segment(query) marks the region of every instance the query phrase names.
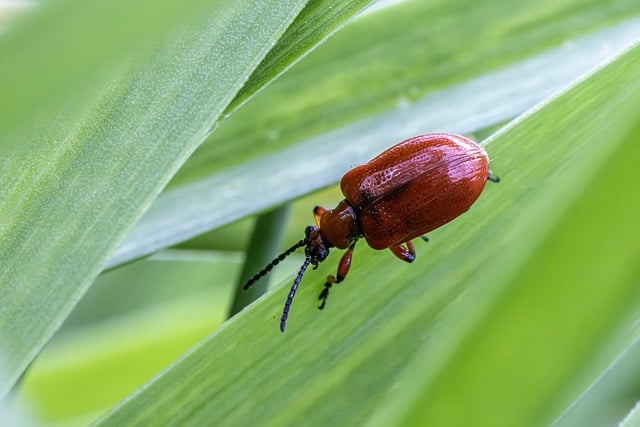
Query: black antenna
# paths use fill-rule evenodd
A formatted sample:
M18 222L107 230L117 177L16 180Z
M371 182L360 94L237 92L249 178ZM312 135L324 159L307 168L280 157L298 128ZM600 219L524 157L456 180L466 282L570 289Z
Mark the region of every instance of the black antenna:
M289 294L285 303L281 319L280 328L281 332L284 332L286 327L286 323L291 305L294 298L299 285L305 272L312 260L310 256L307 256L295 280L294 281Z
M279 255L275 258L265 267L248 280L243 286L242 289L245 291L254 283L266 274L283 260L292 253L299 248L306 246L305 240L303 239L298 242L294 245Z

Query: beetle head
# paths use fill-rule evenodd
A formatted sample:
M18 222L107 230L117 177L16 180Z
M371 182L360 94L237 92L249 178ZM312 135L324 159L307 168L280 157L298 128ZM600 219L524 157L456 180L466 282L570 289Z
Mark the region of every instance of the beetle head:
M329 253L329 245L324 238L320 230L317 226L307 226L305 230L305 255L309 260L311 265L313 265L315 270L319 263L326 259Z

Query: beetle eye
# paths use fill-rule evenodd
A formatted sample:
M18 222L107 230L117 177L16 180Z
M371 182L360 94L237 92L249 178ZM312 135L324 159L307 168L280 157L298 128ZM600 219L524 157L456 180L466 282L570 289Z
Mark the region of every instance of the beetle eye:
M305 235L308 239L310 237L312 232L316 231L318 228L315 226L307 226L305 229Z

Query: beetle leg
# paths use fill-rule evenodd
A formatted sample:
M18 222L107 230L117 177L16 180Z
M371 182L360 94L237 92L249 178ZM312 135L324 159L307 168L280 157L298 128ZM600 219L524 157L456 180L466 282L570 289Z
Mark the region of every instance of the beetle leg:
M428 236L426 235L422 235L420 236L421 238L424 242L428 242L429 240Z
M487 180L492 182L496 183L500 182L500 178L492 173L490 170L487 177Z
M325 306L329 293L329 291L333 284L337 284L342 282L348 273L351 263L353 251L355 247L355 240L347 249L343 255L339 263L336 276L329 275L323 289L318 298L321 302L318 308L322 310Z
M397 257L402 260L410 263L415 260L415 249L412 241L406 241L406 248L402 244L394 245L389 248L393 253Z
M320 217L327 213L328 209L325 208L321 206L316 206L313 211L315 221L317 226L320 226Z

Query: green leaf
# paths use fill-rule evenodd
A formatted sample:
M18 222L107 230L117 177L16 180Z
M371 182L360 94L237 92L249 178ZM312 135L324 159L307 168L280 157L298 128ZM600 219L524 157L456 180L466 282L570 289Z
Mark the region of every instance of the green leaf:
M638 38L638 4L633 0L606 2L594 0L558 0L534 5L503 0L480 4L466 0L437 3L413 0L364 15L258 96L250 98L291 63L290 50L326 36L330 29L315 31L314 6L327 3L333 10L358 6L348 2L308 2L282 35L268 42L258 69L244 73L245 84L220 114L234 113L191 158L156 205L108 264L116 265L246 215L261 211L338 180L345 170L404 137L431 130L470 132L511 118ZM127 424L141 412L127 412L135 405L146 414L180 412L176 422L265 420L264 424L299 423L359 424L387 420L393 425L418 403L434 379L452 387L442 369L483 322L482 316L509 287L504 281L537 255L531 244L542 244L562 219L556 207L570 207L590 185L571 178L598 166L592 159L580 167L588 151L563 152L554 131L567 125L567 118L583 118L580 130L588 134L599 121L584 120L603 95L594 92L594 101L546 114L546 105L532 115L545 117L520 140L512 142L499 138L487 146L504 183L489 188L470 213L432 235L432 243L418 245L418 262L408 266L359 244L346 286L336 288L324 314L313 309L326 273L333 273L339 252L304 280L285 339L276 329L286 289L279 289L251 307L209 339L206 355L200 347L112 415ZM193 28L209 15L200 11L192 23L181 25L169 15L141 38L132 39L129 26L124 32L122 57L110 46L103 55L97 40L85 38L96 51L86 55L90 73L75 70L65 88L53 88L39 106L14 119L0 118L1 148L21 146L24 155L45 136L65 151L50 158L43 148L31 163L3 155L1 199L10 208L0 210L0 247L5 244L5 225L26 206L30 215L16 230L30 252L11 255L42 282L55 278L56 290L42 295L20 283L0 282L1 305L15 303L3 297L34 291L34 303L48 303L44 310L23 299L14 302L27 313L11 325L16 334L46 315L49 303L73 305L82 292L65 295L67 275L72 281L96 253L80 258L77 246L89 246L81 239L60 240L54 231L61 216L77 216L84 206L132 197L130 186L104 188L112 173L100 174L100 158L83 166L84 149L98 147L69 144L68 133L76 131L83 137L96 123L86 118L116 102L115 112L137 133L136 119L154 120L156 98L150 97L142 106L119 104L127 90L121 88L140 63L162 51L154 41L157 34L176 34L160 26ZM184 322L195 311L177 302L147 317L138 312L112 322L107 316L140 301L154 303L155 275L145 275L136 280L128 280L93 299L69 321L85 332L64 334L66 366L48 364L59 348L52 344L31 371L37 402L59 418L85 414L109 405L213 327L210 321L226 314L222 297L210 302L211 315L186 331ZM581 375L563 396L547 395L562 407L552 415L558 417L629 342L629 330L620 326L612 338L600 339L600 358L586 351L578 364ZM206 96L214 85L200 87L189 78L192 102L184 102L185 114L154 124L162 132L197 116L191 108L210 108ZM125 231L115 237L104 229L127 221L120 215L95 218L102 227L94 238L110 241L104 260ZM161 326L166 345L152 346L137 320ZM152 165L123 155L121 174L135 174ZM608 114L621 115L606 126L631 126L623 107L602 103ZM304 217L294 219L296 238L310 218L308 209L323 198L315 195L304 202ZM86 189L65 208L50 215L61 193ZM538 230L523 220L518 230L501 223L517 216L549 225ZM164 103L174 83L149 79L146 83L163 87L157 98ZM544 156L557 175L533 170ZM192 279L187 274L173 279L177 289L186 287ZM201 123L203 136L217 123L213 115ZM14 186L25 173L33 182L30 188ZM27 241L32 225L38 225L40 241ZM58 37L39 37L51 47L62 46ZM170 58L183 78L191 68ZM88 313L104 317L106 325L92 325ZM279 274L294 274L297 266L282 265ZM637 401L634 389L626 390L625 402ZM540 206L534 203L548 192L554 196ZM501 237L507 244L499 248L500 264L494 242ZM164 400L173 390L185 392L174 400ZM598 315L593 320L609 327L611 320ZM197 306L206 310L209 298L199 298ZM47 70L47 64L35 61L33 70ZM531 402L538 402L542 392L534 389ZM105 139L112 147L119 147L119 138ZM39 257L59 250L58 259ZM196 10L188 5L182 22ZM215 272L210 282L218 283L222 273ZM156 146L146 142L152 160ZM509 382L496 374L496 386ZM618 87L613 83L607 88L614 97ZM4 90L15 86L9 81L0 83ZM63 61L50 65L64 72ZM69 26L69 35L84 34ZM141 376L126 374L133 366ZM158 179L169 179L159 167ZM56 183L52 176L71 178ZM48 58L43 50L33 57Z
M548 425L611 363L639 337L632 325L638 320L640 296L637 282L640 277L640 243L629 234L640 215L640 199L631 196L640 178L636 163L640 156L637 138L640 133L640 82L635 78L640 69L640 46L636 46L615 61L529 116L525 116L490 141L496 166L514 186L508 199L500 196L497 206L509 205L491 229L499 232L484 245L484 265L478 264L467 273L474 284L467 291L467 296L451 308L451 322L443 321L440 327L452 336L465 337L464 341L435 347L425 344L414 356L421 366L447 353L446 361L426 375L404 421L410 425L439 424L445 421L458 425L477 423L481 425ZM563 117L552 127L547 125L553 117ZM451 409L461 404L466 410L454 413Z
M633 326L639 311L640 245L633 232L640 210L640 199L634 196L640 178L637 166L640 148L635 142L640 131L640 46L636 46L612 62L531 111L485 141L495 171L501 175L502 183L489 186L469 213L432 234L430 243L418 247L418 260L410 265L395 261L388 252L376 252L360 243L354 255L354 264L345 284L337 287L323 313L314 309L325 274L336 268L337 252L315 273L308 273L297 296L286 335L278 332L277 322L288 287L279 287L216 330L212 335L98 421L98 425L201 424L247 425L259 418L262 425L362 425L542 425L553 421L638 336Z
M16 69L4 73L3 87L23 88L32 70L47 70L48 47L58 44L71 56L70 41L81 41L86 32L94 50L105 49L105 54L90 54L87 61L79 51L43 83L42 95L51 98L33 114L28 113L33 96L18 105L19 119L0 130L0 146L14 148L3 160L0 191L0 259L4 260L0 280L0 345L4 376L0 377L0 396L5 394L59 326L94 279L115 248L183 162L204 139L247 81L254 82L244 93L253 94L266 81L249 79L307 3L303 0L255 1L243 2L205 2L186 6L174 16L162 8L164 21L136 31L127 31L110 40L100 24L95 32L91 24L96 18L114 23L123 11L87 6L63 28L56 27L53 17L73 8L74 2L61 2L44 9L40 24L25 24L0 46L0 56L25 58L23 62L16 61L16 67L29 64L29 73ZM369 1L358 1L321 21L321 2L308 5L317 19L313 24L335 26ZM116 49L129 43L146 46L120 58L115 56ZM306 51L293 45L283 57L287 65ZM20 51L34 36L44 41L29 51ZM84 74L107 64L108 71L84 78ZM316 35L306 38L305 49L322 39ZM29 117L38 122L26 127ZM301 39L289 33L288 41ZM275 68L276 59L269 60L268 65ZM293 28L299 31L302 26L299 20ZM138 32L147 37L137 40ZM69 71L68 78L60 69Z
M640 422L640 413L638 404L636 404L636 405L628 414L619 424L620 427L630 427L637 426Z
M482 128L486 123L509 119L528 108L632 41L637 37L640 6L635 0L604 2L597 0L558 0L533 7L527 3L497 0L480 4L470 0L439 2L406 0L358 18L248 105L230 120L186 162L173 181L174 185L207 176L218 170L250 161L323 134L364 121L376 123L381 114L395 112L395 128L406 128L386 137L401 135L413 136L410 132L430 126L453 125L473 129ZM459 112L476 90L484 90L482 111L487 111L478 124L475 110ZM439 110L427 109L415 118L411 108L428 96L437 98ZM456 96L446 99L451 88L483 76L489 79L477 82L474 88L460 87ZM493 72L506 70L507 74L491 78ZM340 145L354 145L347 138ZM489 99L488 89L497 90ZM389 146L388 140L377 147Z
M638 398L636 390L637 382L640 375L640 339L636 339L628 348L621 352L618 358L611 363L594 382L587 387L584 391L558 418L554 424L558 426L601 425L614 425L620 422L629 411L629 409L635 406Z
M205 1L194 1L186 8L181 1L165 1L158 4L147 1L131 2L123 0L85 2L77 0L62 0L54 3L46 2L31 11L27 18L10 25L0 39L3 65L0 69L0 92L2 99L0 106L0 127L4 134L13 129L17 138L0 140L0 149L3 154L9 151L8 147L16 147L22 144L40 142L42 138L31 142L23 127L33 127L35 120L64 108L72 96L101 84L111 76L113 68L122 65L123 59L166 32L175 29L177 23L186 22L202 11Z
M227 109L228 113L232 112L248 101L250 97L263 88L290 67L304 55L308 53L320 42L324 40L358 12L373 0L363 0L343 2L337 2L330 0L315 0L308 3L278 42L270 51Z
M473 132L512 118L640 37L640 9L628 7L637 14L621 16L620 10L610 5L590 5L598 14L566 1L552 11L541 9L532 14L527 6L510 10L509 16L496 6L487 11L482 20L475 19L479 11L460 2L449 2L445 8L421 1L408 1L388 9L359 18L231 118L188 160L169 189L157 199L106 265L112 267L152 253L253 213L265 210L338 181L345 170L370 158L393 142L427 131L445 130L461 133ZM492 25L518 28L511 38L502 32L491 31ZM548 45L564 37L572 41L547 50ZM469 46L483 33L486 40L474 50ZM602 30L604 16L614 22ZM469 68L470 55L476 58L475 67ZM422 49L404 49L400 46L426 46ZM600 30L586 36L581 33L594 29ZM434 27L422 25L425 21L434 22Z
M236 280L244 258L241 253L231 253L204 251L166 250L140 262L133 263L100 275L58 332L26 373L16 397L19 403L36 408L38 417L45 424L62 424L71 420L80 420L83 426L117 403L198 342L225 320ZM282 280L288 276L287 270L298 268L299 256L284 260L281 270L275 271L272 280Z

